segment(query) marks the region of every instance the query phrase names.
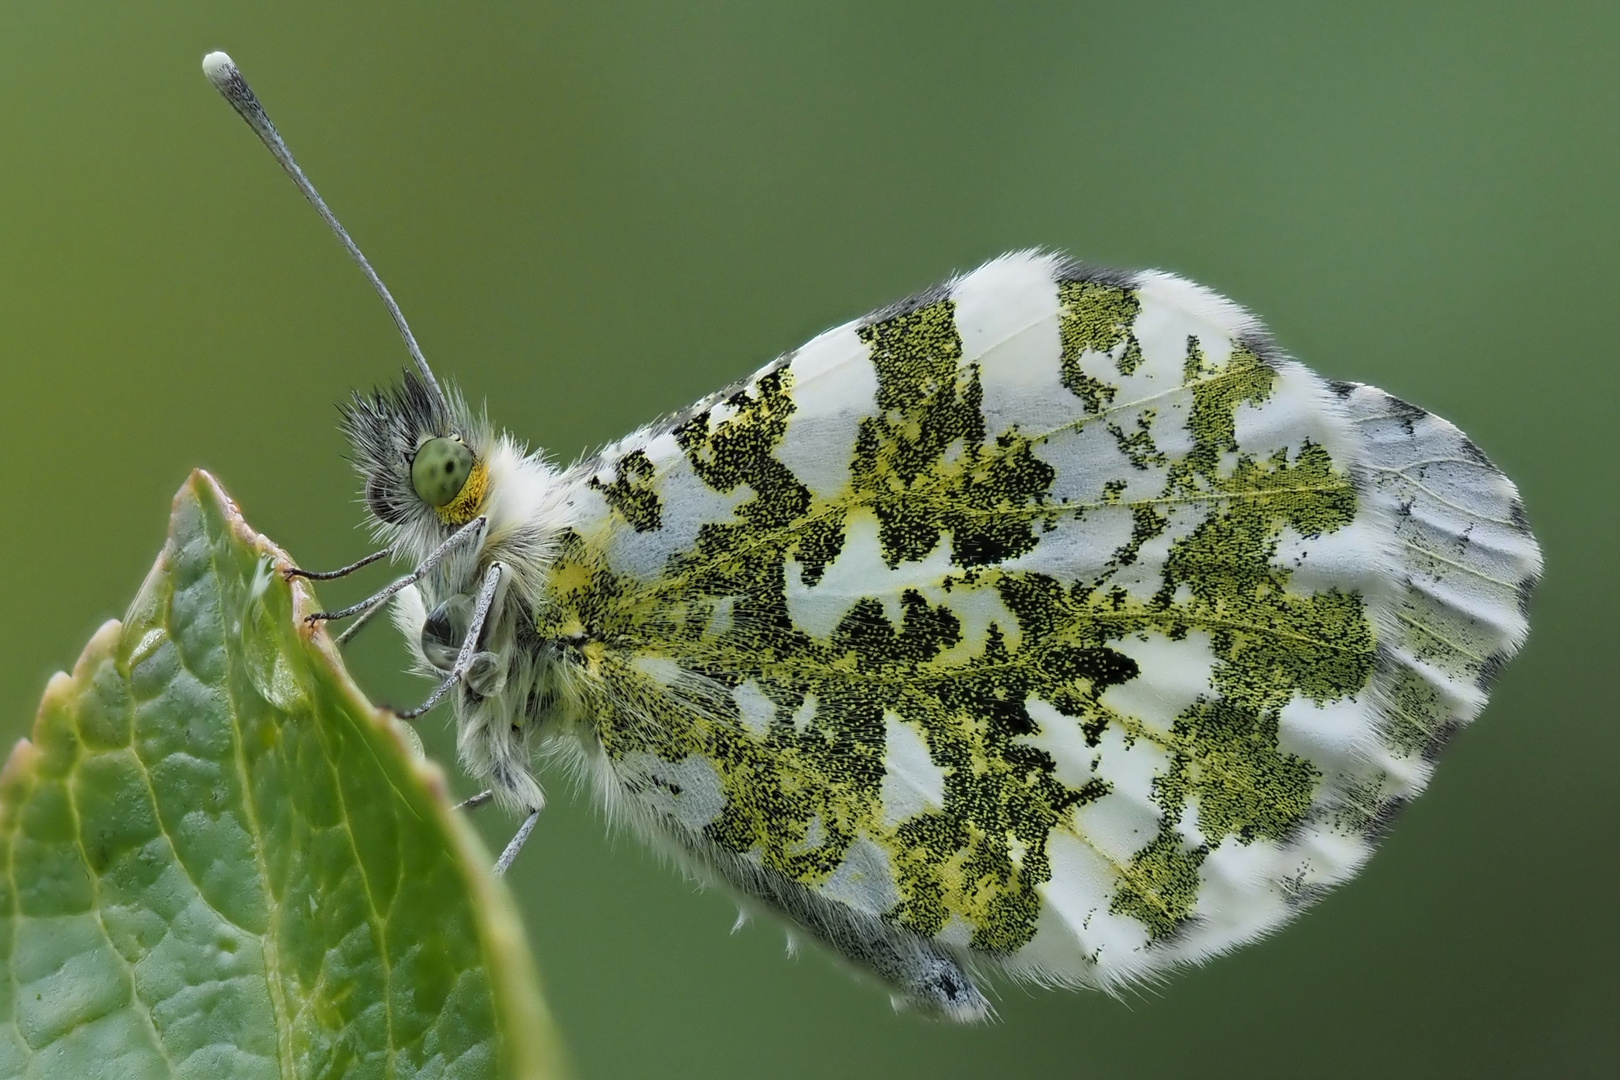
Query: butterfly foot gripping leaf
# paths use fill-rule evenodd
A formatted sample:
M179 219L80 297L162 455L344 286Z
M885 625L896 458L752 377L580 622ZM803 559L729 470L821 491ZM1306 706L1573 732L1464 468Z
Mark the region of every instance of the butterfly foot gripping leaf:
M284 554L248 528L212 478L197 472L178 493L166 547L123 623L109 622L90 640L72 675L58 675L47 689L32 738L13 750L0 783L0 953L8 972L0 1002L0 1075L168 1077L538 1077L558 1075L556 1048L514 912L466 823L450 811L441 774L414 754L397 720L367 704L352 684L326 634L300 623L313 604L307 584L283 580Z

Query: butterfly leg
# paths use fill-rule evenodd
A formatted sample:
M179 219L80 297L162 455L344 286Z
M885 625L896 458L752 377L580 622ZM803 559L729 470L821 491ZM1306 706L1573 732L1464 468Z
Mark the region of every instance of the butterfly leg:
M383 609L383 605L377 605L365 611L336 637L336 644L342 646L346 644L364 627L369 623L376 613Z
M496 877L502 877L512 864L530 836L540 813L540 809L534 809L528 815L494 865L493 872Z
M493 789L487 789L456 804L454 808L459 810L470 811L480 808L493 800L494 794Z
M336 580L393 554L396 549L395 544L390 546L334 571L324 572L314 572L295 567L288 567L282 571L285 578L301 577L311 580Z
M403 589L419 581L433 570L452 549L482 535L486 521L485 517L478 517L456 531L422 561L416 569L361 602L336 611L315 613L306 617L306 621L311 623L334 620L362 613L379 606L390 599Z
M401 719L413 720L426 713L448 694L469 672L478 653L479 640L504 572L503 564L495 563L489 567L477 596L469 627L451 671L419 707L397 714Z

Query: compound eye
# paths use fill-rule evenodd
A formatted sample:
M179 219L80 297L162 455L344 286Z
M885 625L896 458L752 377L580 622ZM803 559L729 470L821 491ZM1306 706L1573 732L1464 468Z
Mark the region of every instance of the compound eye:
M427 441L419 448L411 465L411 477L414 490L423 501L434 507L442 507L452 502L461 491L471 474L475 461L472 451L459 439L452 437L438 437Z

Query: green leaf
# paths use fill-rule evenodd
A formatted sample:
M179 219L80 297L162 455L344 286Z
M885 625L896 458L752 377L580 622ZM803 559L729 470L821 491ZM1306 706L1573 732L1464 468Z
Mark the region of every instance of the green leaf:
M509 895L489 874L490 857L447 799L446 785L401 721L369 704L350 680L328 635L301 622L317 606L306 583L284 581L285 554L247 527L216 481L199 471L176 496L168 542L123 624L109 622L93 636L71 675L57 675L46 690L32 737L15 747L0 778L0 1076L61 1077L541 1077L561 1075L561 1055Z

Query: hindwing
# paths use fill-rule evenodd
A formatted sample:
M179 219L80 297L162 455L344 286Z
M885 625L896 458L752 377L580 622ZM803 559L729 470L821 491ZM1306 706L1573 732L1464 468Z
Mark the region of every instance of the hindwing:
M1230 301L1170 275L1100 273L1028 252L999 259L941 288L830 331L685 414L632 436L575 471L577 527L564 537L540 618L542 637L572 642L564 683L582 715L608 799L636 823L850 951L838 927L867 920L961 960L1043 979L1111 987L1252 939L1361 866L1391 810L1421 790L1445 736L1483 707L1486 680L1525 637L1524 603L1540 561L1513 487L1452 425L1370 388L1329 383L1274 350L1255 321Z

